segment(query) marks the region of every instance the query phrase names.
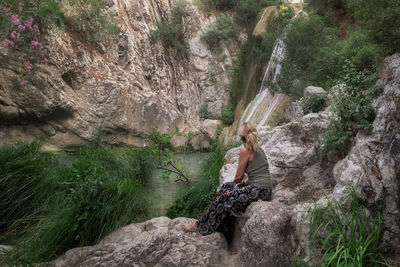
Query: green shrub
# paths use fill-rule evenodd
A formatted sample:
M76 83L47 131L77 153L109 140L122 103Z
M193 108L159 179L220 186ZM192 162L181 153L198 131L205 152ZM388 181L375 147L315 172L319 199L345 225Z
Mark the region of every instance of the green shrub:
M219 114L218 119L222 121L224 125L231 125L233 123L234 119L234 112L232 108L230 107L226 107L228 108L223 108L220 115Z
M379 63L382 59L381 49L372 40L367 31L361 29L357 29L352 31L347 38L343 40L338 38L333 39L329 44L319 49L316 54L315 60L312 65L313 80L327 88L331 87L333 81L342 75L346 75L343 72L343 66L346 65L346 61L350 60L353 67L360 71L366 69L374 73Z
M366 207L361 204L356 195L354 189L346 197L343 202L348 204L343 204L333 201L329 201L326 207L317 207L311 212L310 221L310 246L315 249L321 247L323 255L322 260L324 266L381 266L385 265L389 266L383 255L387 246L381 244L383 234L381 213L382 207L378 204L374 209L376 215L367 215Z
M219 172L224 163L224 158L226 151L219 142L214 142L207 158L203 163L202 168L202 172L203 174L200 181L196 183L189 189L179 195L167 212L167 216L171 218L182 217L199 218L209 206L215 196L217 188L219 184Z
M292 7L287 3L283 1L279 7L279 20L284 23L286 24L294 15L294 11Z
M313 61L315 57L316 53L320 47L325 45L330 33L331 35L332 30L326 27L321 16L315 15L311 15L309 16L300 18L294 21L293 24L287 32L287 36L285 41L287 49L288 57L299 69L305 70L309 70L310 66Z
M81 35L85 41L95 43L101 43L106 41L115 36L118 31L114 17L107 9L104 1L92 0L62 0L62 9L65 15L66 23L71 29Z
M315 113L319 112L326 106L327 96L323 94L313 94L309 96L304 98L303 101L303 106L304 114L313 113Z
M203 105L205 106L202 106L199 112L199 117L204 120L204 119L208 119L212 118L212 114L208 109L207 105Z
M232 41L236 39L238 34L238 29L231 16L227 13L223 13L222 15L218 16L214 22L210 25L204 34L202 34L201 39L206 42L210 49L215 52L220 52L222 44L229 45Z
M157 22L157 29L152 32L152 40L154 41L161 40L164 45L169 48L175 48L178 55L182 57L187 57L189 52L189 47L187 39L192 32L194 28L193 22L191 20L191 14L188 8L189 3L185 0L180 0L174 3L173 10L173 16L171 21L165 21Z
M333 119L324 137L323 144L323 152L330 157L338 156L342 157L346 155L352 143L353 139L359 130L369 133L372 129L372 125L375 115L372 105L372 99L380 92L381 88L374 85L377 79L377 73L366 70L360 71L352 64L350 60L347 60L342 72L344 76L336 81L337 84L342 84L344 88L336 90L338 92L332 92L334 96L331 106L335 119Z

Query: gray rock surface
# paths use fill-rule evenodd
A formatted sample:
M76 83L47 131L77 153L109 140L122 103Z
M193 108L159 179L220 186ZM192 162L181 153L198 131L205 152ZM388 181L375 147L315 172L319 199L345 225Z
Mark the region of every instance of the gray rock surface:
M326 97L327 93L323 88L319 87L311 86L309 86L305 88L304 93L304 97L308 97L312 95L325 95Z
M166 217L159 217L142 223L136 224L132 224L117 230L106 237L95 246L89 247L78 248L67 251L63 256L52 262L56 267L67 266L174 266L215 266L227 260L228 256L226 241L222 234L216 233L206 236L202 236L198 233L184 233L181 228L183 225L194 221L193 219L179 218L172 220Z
M290 265L291 258L296 248L297 242L294 234L295 230L291 224L291 215L282 204L271 202L266 202L258 201L246 209L246 214L249 218L242 229L241 238L240 255L240 260L248 266L269 266L273 267L286 266Z
M34 137L44 137L50 145L57 147L77 146L97 138L109 144L143 146L142 135L149 133L154 126L163 132L173 131L176 125L184 133L192 131L199 135L204 135L200 125L198 113L202 106L207 106L209 111L215 115L219 114L223 106L227 105L229 96L229 81L225 67L239 48L234 46L224 50L228 57L224 62L214 57L200 37L203 32L215 18L207 16L194 5L190 6L195 29L189 38L189 56L185 59L177 57L173 51L163 47L161 41L151 42L152 33L157 27L158 21L171 19L174 0L110 0L108 4L110 11L115 14L119 30L118 36L104 45L99 46L86 44L77 34L58 29L53 30L46 37L50 54L51 64L37 67L37 71L31 82L22 87L16 85L22 78L24 62L24 55L10 48L0 47L0 143L6 143L21 139L30 139Z

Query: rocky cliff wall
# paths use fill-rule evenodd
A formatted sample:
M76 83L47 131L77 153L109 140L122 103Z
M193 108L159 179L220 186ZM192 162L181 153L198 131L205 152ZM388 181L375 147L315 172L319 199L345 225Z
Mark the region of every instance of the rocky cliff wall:
M56 29L52 30L46 37L50 53L51 64L39 66L31 82L22 87L17 85L23 71L23 55L10 48L0 47L0 143L6 143L20 139L30 139L34 137L44 137L48 143L57 147L77 146L100 136L105 143L143 146L142 135L150 132L155 127L164 132L171 131L177 126L183 132L193 131L198 134L196 144L202 145L202 136L207 136L198 115L200 108L205 105L214 114L218 114L223 106L227 105L229 94L229 83L225 67L237 50L234 46L224 52L228 55L226 63L215 58L200 39L200 35L215 18L204 14L193 5L190 6L195 28L189 39L189 56L185 59L176 57L174 52L162 45L161 41L151 42L151 32L157 28L158 21L171 19L174 0L113 0L108 2L109 9L116 17L119 33L112 41L104 45L88 45L77 33ZM182 144L182 138L175 140L177 145Z

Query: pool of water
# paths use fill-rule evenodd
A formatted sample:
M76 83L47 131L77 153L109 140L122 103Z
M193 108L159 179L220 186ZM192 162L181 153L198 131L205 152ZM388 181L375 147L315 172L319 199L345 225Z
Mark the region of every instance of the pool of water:
M153 170L151 177L148 182L146 186L150 193L150 208L149 215L152 217L156 217L165 215L168 209L174 201L178 193L190 187L190 183L189 185L183 182L176 182L176 175L171 174L169 179L162 178L162 170ZM206 158L207 154L205 153L187 153L186 155L182 154L178 154L174 155L174 160L180 160L184 165L187 171L190 173L191 181L198 181L201 176L201 167L202 161Z
M151 218L165 215L168 209L172 204L180 192L189 188L196 181L200 180L201 174L201 166L203 161L206 157L208 153L204 153L194 152L196 153L177 154L173 155L174 159L181 162L185 168L191 180L191 183L177 182L175 181L177 177L174 173L170 175L169 180L162 177L163 170L155 169L151 172L151 176L145 185L145 189L148 193L149 201L149 215ZM60 167L71 167L75 160L76 160L80 157L75 155L70 155L66 153L59 153L58 159Z

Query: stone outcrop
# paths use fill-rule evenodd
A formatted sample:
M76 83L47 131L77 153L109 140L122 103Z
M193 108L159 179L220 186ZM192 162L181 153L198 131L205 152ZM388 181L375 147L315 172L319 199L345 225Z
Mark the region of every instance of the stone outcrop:
M195 221L193 219L179 218L172 220L166 217L159 217L142 223L129 225L118 230L110 234L96 245L91 247L78 248L67 251L63 256L52 262L56 267L67 266L162 266L215 266L227 260L228 256L226 240L221 233L216 233L206 236L202 236L198 233L186 233L182 231L182 225Z
M356 189L357 197L367 203L371 204L383 199L385 200L385 207L382 214L385 233L384 237L384 241L396 244L400 244L400 56L397 54L386 59L382 70L379 83L383 84L383 93L372 102L376 112L376 117L373 124L373 129L371 134L367 136L361 133L356 136L355 143L348 155L334 167L334 173L336 184L334 191L335 194L340 196L340 192L343 192L345 187L352 186Z
M51 144L59 147L76 146L98 138L107 143L139 146L143 145L142 135L149 133L154 126L163 132L173 131L176 126L184 133L192 131L201 136L204 131L201 127L198 114L201 107L206 105L212 114L219 114L222 107L228 103L229 93L229 83L225 66L237 51L237 47L223 50L227 53L226 61L222 62L215 58L205 44L199 39L202 33L215 18L209 17L194 6L190 5L195 30L189 36L189 52L187 58L177 57L173 50L163 46L161 41L153 42L151 38L153 30L157 29L157 22L171 19L174 0L113 0L108 2L109 9L115 16L120 33L111 41L103 45L91 45L85 42L79 34L59 29L52 30L46 37L50 54L51 64L37 67L37 71L32 80L24 86L17 85L22 78L24 59L23 53L0 46L0 143L6 143L20 139L29 139L35 137L43 137Z

